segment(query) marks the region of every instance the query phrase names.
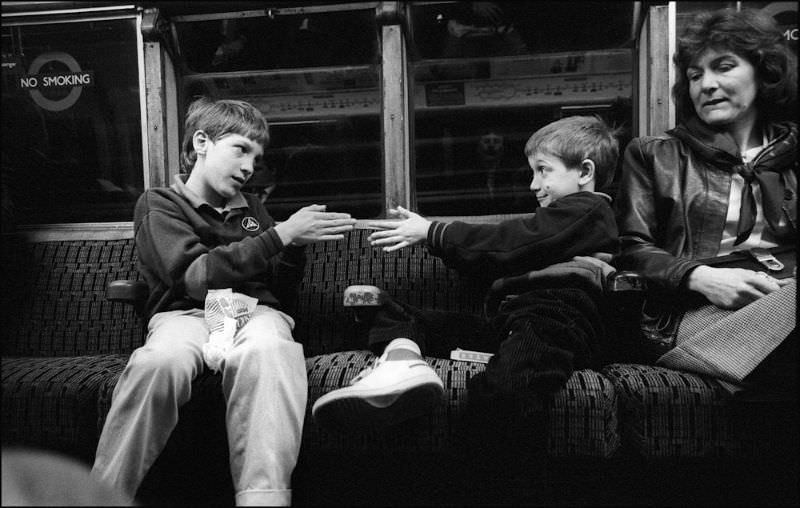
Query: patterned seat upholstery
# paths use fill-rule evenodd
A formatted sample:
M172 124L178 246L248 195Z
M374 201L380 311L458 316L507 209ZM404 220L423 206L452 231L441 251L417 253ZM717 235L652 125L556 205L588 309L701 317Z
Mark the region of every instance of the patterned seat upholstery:
M135 263L134 245L132 240L115 240L32 242L4 238L2 244L2 271L3 288L0 304L3 310L2 345L2 356L28 356L32 357L75 356L102 354L128 354L142 342L141 323L131 307L106 300L106 288L112 280L138 278Z
M33 242L4 240L2 247L3 292L2 363L3 445L20 444L62 451L91 463L100 431L110 406L113 390L131 352L143 342L142 324L131 306L106 300L106 288L113 279L137 279L133 239ZM369 230L356 230L340 242L314 244L307 249L308 263L296 304L294 337L304 346L310 393L300 464L308 467L318 455L359 457L370 453L389 457L433 455L458 446L454 430L464 413L467 379L485 369L484 364L437 358L427 358L446 384L445 399L432 415L412 420L394 432L334 432L315 426L309 410L322 393L344 386L373 359L349 309L343 306L342 295L347 285L364 284L377 286L398 299L420 308L457 312L481 313L486 283L459 276L419 245L387 254L368 245ZM782 402L736 399L709 378L631 363L608 364L601 372L578 370L546 406L547 455L554 457L603 459L624 456L629 448L644 457L703 457L766 454L783 445L773 438L785 424ZM152 471L151 485L164 485L164 473L181 474L179 485L194 481L199 490L228 480L226 438L220 375L206 371L193 382L193 399L182 408L178 427ZM202 464L205 476L186 471L185 464Z
M370 230L356 230L346 236L343 241L313 244L307 248L308 263L297 303L295 339L303 344L306 357L342 351L365 349L366 344L360 341L351 312L343 306L344 289L349 285L360 284L377 286L396 298L417 307L438 310L480 313L482 309L482 298L488 283L465 277L449 269L437 258L429 254L425 248L418 245L390 253L385 253L371 246L367 240Z
M462 417L466 398L466 383L471 376L484 370L484 364L428 357L428 361L444 381L446 397L431 415L416 419L390 433L370 430L344 434L316 426L310 413L313 403L324 393L343 386L374 359L374 354L362 350L335 353L306 358L309 381L309 397L303 440L304 449L309 453L353 454L387 452L445 453L453 444L453 432ZM588 456L602 458L610 457L616 452L620 442L617 426L617 396L609 380L591 369L574 372L566 387L557 393L547 408L549 422L547 449L552 456ZM224 420L217 418L216 431L209 422L210 406L221 414L224 409L220 388L221 376L206 372L193 382L193 399L181 412L181 427L176 434L176 440L196 440L198 435L224 435ZM111 405L111 396L121 368L101 381L98 397L99 430ZM214 439L201 439L206 443Z
M601 371L613 382L619 397L621 428L624 442L643 457L756 457L780 454L787 443L787 429L794 428L787 403L772 399L740 398L731 394L711 377L659 367L634 364L610 364Z
M110 377L121 372L127 361L127 355L101 355L62 357L2 357L2 426L4 443L26 445L58 451L72 455L88 462L93 461L99 435L97 431L98 411L98 389Z
M445 384L445 398L430 416L418 418L387 433L376 430L351 432L330 431L313 424L311 408L316 399L329 391L344 386L375 358L370 351L349 351L312 357L307 360L309 380L309 400L303 439L305 448L311 453L407 452L442 453L454 445L454 432L463 415L467 395L466 384L469 378L485 369L485 364L429 357L428 361ZM547 444L547 452L553 456L587 456L605 458L614 454L619 446L617 427L616 394L609 380L592 370L581 370L574 373L565 387L556 394L547 407L549 425ZM541 431L532 428L531 433Z
M55 450L89 461L93 461L98 435L98 390L108 377L120 373L127 360L127 356L142 340L140 320L129 306L107 301L105 295L107 285L111 280L136 278L133 240L61 241L31 243L20 240L4 239L2 247L3 291L0 305L3 310L2 343L2 444L25 445Z
M343 438L312 423L310 409L314 401L326 392L343 386L371 362L372 356L356 328L352 313L343 306L342 296L347 286L357 284L376 285L394 297L419 308L480 314L487 283L458 275L419 245L386 254L368 244L369 230L356 230L339 243L316 244L309 248L308 276L302 284L297 316L296 340L302 342L309 362L309 400L304 439L305 449L350 452L354 449L405 451L442 451L452 444L452 426L458 423L466 398L466 383L470 376L485 369L484 364L436 358L427 358L444 382L448 400L427 419L417 419L390 435L366 432ZM598 373L586 370L576 372L548 409L550 420L548 451L557 456L583 456L608 457L615 453L619 444L616 415L616 395L609 381Z

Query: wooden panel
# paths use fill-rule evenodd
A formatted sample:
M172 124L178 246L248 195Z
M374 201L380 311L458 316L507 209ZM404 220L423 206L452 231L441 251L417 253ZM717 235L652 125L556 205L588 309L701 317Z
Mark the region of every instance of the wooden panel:
M117 240L133 238L133 222L108 222L104 223L80 223L58 224L46 224L30 226L18 226L15 232L4 235L4 238L21 237L31 242L73 241L88 240Z
M674 78L671 57L674 50L675 3L670 4L650 7L639 39L639 115L637 125L639 130L638 135L659 135L675 125L675 110L670 93Z
M381 26L383 47L382 58L383 86L382 104L383 120L385 210L400 205L408 208L412 202L412 193L410 177L411 157L410 134L410 113L407 62L402 30L400 25Z
M164 81L164 57L160 42L144 42L145 89L147 146L147 156L149 164L149 187L162 187L168 184L167 165L167 159L166 155L168 145L166 111L166 97Z

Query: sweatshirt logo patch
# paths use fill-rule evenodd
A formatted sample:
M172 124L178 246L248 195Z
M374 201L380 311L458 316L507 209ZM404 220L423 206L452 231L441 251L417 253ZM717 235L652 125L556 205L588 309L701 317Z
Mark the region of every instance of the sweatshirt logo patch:
M247 231L256 231L260 228L260 224L255 218L249 216L242 218L241 224L243 229Z

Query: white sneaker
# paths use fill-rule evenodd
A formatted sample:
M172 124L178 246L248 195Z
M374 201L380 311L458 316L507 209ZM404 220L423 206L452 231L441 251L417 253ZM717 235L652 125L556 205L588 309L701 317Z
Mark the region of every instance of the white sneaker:
M423 359L405 360L387 360L388 347L381 357L351 380L350 386L331 391L319 398L312 407L312 415L319 424L327 427L380 426L392 425L430 412L436 402L441 400L443 393L443 383L437 374Z

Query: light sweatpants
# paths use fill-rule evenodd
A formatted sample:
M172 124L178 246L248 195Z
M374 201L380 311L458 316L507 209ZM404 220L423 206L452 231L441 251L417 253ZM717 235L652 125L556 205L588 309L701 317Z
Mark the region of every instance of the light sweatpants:
M291 316L259 304L249 320L235 335L234 346L222 364L222 388L226 403L226 423L230 455L230 466L238 505L289 505L291 501L291 475L298 459L307 398L307 377L302 346L294 341L291 334L294 324ZM190 399L192 380L205 369L201 346L210 339L202 308L158 313L150 319L146 344L134 351L115 388L106 422L100 437L92 474L132 499L149 469L162 451L178 421L178 409Z

